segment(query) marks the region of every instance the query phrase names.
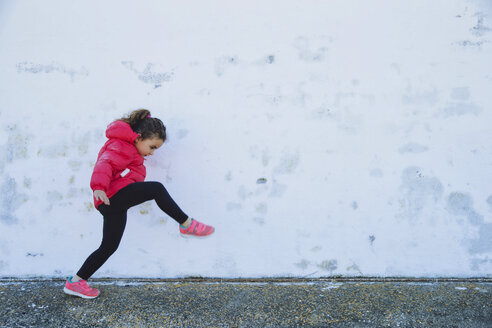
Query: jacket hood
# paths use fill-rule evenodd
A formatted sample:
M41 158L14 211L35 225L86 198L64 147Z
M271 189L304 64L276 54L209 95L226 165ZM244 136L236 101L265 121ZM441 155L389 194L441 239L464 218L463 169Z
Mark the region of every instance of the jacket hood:
M135 132L134 132L129 124L125 122L117 120L108 125L106 132L106 137L109 139L119 139L130 143L134 143L134 141L140 136Z

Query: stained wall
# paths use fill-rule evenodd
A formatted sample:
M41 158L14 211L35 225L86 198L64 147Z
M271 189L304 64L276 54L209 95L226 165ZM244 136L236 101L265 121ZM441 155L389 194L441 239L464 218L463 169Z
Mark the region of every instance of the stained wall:
M420 276L489 277L492 270L492 153L491 149L492 91L492 6L485 1L249 1L245 2L213 1L66 2L52 1L0 2L0 276L64 276L75 273L88 255L100 245L103 219L93 206L89 181L98 151L105 141L105 125L134 109L144 107L165 122L170 139L146 163L149 180L161 181L186 213L217 228L214 236L205 240L185 240L178 235L178 225L151 201L131 209L123 241L114 256L95 275L101 277L225 277Z

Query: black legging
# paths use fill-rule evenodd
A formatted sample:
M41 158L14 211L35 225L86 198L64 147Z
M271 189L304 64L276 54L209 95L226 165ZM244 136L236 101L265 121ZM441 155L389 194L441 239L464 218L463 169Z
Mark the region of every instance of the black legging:
M104 219L103 232L103 238L100 247L88 257L76 275L85 280L89 279L107 260L117 249L121 240L126 225L127 217L127 210L132 207L149 200L154 199L161 210L181 224L185 222L188 217L173 200L161 182L137 182L129 185L123 188L110 198L110 205L102 204L98 207L99 212L103 215Z

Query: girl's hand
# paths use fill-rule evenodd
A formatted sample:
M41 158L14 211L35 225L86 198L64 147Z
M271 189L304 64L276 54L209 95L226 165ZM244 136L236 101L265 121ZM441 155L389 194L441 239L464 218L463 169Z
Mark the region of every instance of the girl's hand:
M106 194L103 190L95 190L94 193L93 193L96 200L100 200L104 202L104 204L109 205L110 205L110 203L109 199Z

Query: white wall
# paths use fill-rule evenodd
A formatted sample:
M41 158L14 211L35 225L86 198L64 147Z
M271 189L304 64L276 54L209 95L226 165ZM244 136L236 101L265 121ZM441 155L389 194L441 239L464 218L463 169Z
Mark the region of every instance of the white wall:
M183 240L178 234L178 225L150 202L131 209L126 231L118 251L94 277L174 277L193 276L221 277L312 276L425 276L490 277L492 270L492 128L492 5L486 1L447 0L389 1L89 1L1 1L0 5L0 276L64 276L76 272L87 256L99 245L102 232L102 216L93 208L89 182L97 152L104 142L105 125L135 108L147 107L168 126L169 140L147 163L148 179L162 181L186 213L216 227L216 235L206 240Z

